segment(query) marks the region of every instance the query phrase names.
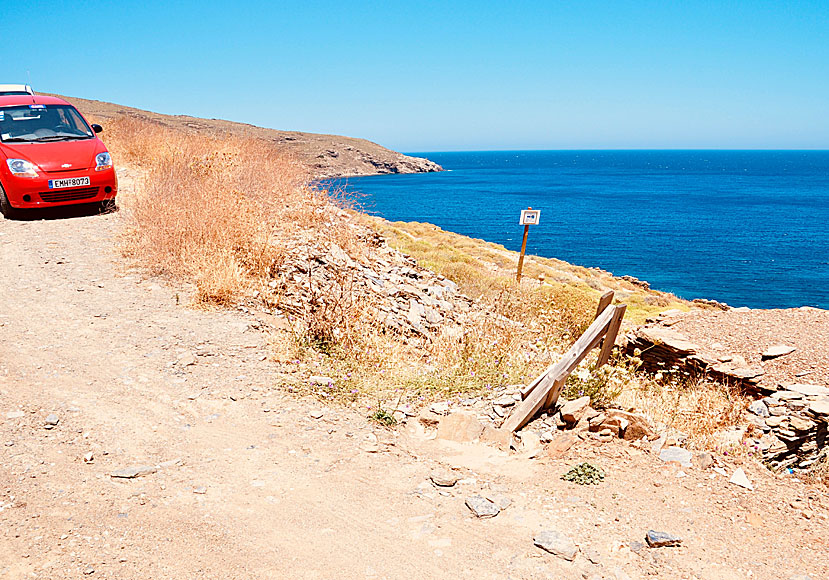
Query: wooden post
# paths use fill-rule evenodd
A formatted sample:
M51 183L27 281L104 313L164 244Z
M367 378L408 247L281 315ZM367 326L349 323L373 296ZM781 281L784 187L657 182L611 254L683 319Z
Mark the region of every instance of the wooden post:
M594 320L612 303L614 296L614 290L607 290L600 298Z
M626 308L625 304L615 306L614 313L604 339L596 365L597 369L608 362L617 337Z
M525 224L524 227L523 237L518 264L517 271L516 281L519 282L521 281L523 265L527 241L528 236L529 224ZM531 207L528 207L528 211L532 209Z

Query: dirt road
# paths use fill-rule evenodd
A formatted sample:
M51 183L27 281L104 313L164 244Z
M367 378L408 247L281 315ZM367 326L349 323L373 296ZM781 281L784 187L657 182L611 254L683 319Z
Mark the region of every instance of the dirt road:
M824 493L798 482L778 480L752 463L742 464L755 484L753 493L733 485L717 473L665 463L621 441L603 445L580 441L563 459L512 457L484 445L435 441L413 423L394 432L369 424L362 413L298 399L284 391L279 368L267 359L267 338L251 313L198 311L187 306L187 291L132 273L114 249L124 216L112 215L0 223L0 578L339 578L590 578L787 578L806 573L814 580L827 577L827 502ZM572 562L534 547L533 536L545 528L559 530L581 549ZM608 474L601 486L580 487L558 477L579 460L599 463ZM509 507L492 519L477 519L463 503L473 495L487 495ZM641 545L649 528L682 536L680 548L646 548ZM428 481L432 470L453 468L460 481L452 487L438 488ZM147 473L134 478L111 477L118 470L142 466Z

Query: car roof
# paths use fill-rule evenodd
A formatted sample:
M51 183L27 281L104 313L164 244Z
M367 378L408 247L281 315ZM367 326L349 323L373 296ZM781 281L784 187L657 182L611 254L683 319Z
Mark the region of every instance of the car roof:
M71 105L65 100L55 97L36 95L11 95L7 96L0 96L0 107L7 106L40 104L47 105Z

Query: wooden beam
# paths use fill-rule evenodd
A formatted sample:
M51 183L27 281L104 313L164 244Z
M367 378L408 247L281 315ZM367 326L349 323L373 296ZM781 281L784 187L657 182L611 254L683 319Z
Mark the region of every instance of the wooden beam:
M607 290L600 298L594 320L612 303L614 296L614 290Z
M606 333L615 309L605 309L594 321L585 332L567 352L545 375L524 401L518 404L513 412L501 428L511 432L515 431L527 423L545 404L550 398L557 399L558 393L551 395L555 386L560 391L567 377L599 342Z
M553 364L548 367L545 371L530 383L522 388L520 392L522 400L526 399L529 395L540 383L557 365ZM610 305L614 297L614 290L609 290L603 294L600 298L594 320Z
M597 361L596 368L599 368L608 362L618 334L626 309L626 305L622 304L616 306L610 323Z

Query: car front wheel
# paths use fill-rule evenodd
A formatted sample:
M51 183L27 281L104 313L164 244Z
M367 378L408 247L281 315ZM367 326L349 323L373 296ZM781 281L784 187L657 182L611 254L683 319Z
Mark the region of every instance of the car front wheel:
M9 201L5 191L0 184L0 212L4 215L6 219L14 219L20 216L20 210L12 207Z

